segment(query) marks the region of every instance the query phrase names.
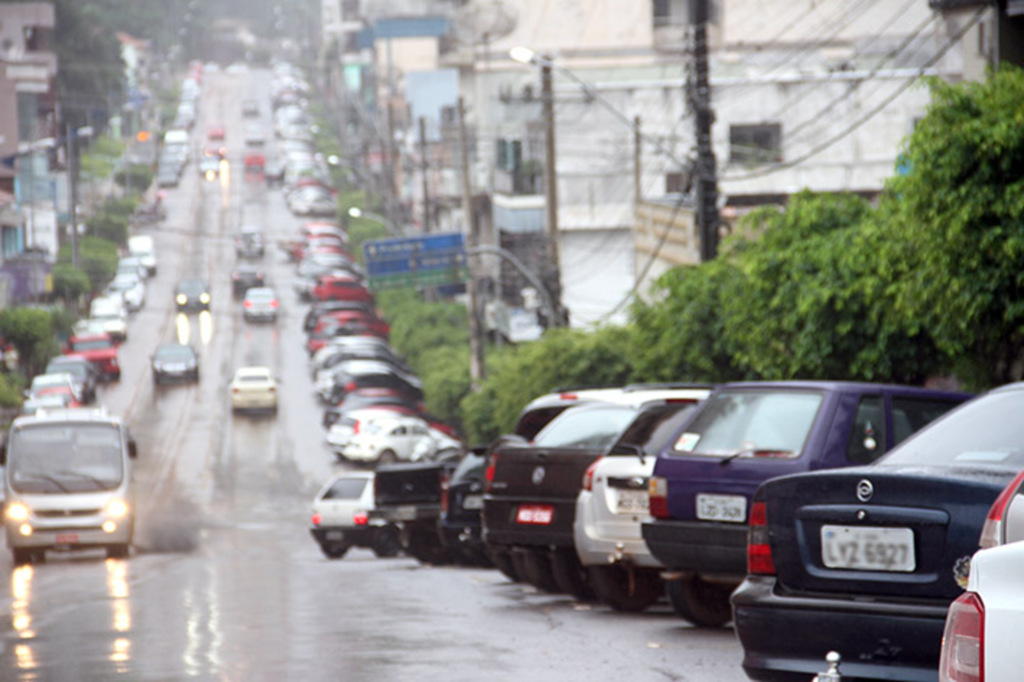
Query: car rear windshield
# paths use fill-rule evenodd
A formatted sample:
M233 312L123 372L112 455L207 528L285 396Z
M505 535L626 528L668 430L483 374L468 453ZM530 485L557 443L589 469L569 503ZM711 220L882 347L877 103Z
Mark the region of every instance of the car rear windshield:
M675 454L691 454L724 457L745 457L794 458L800 455L823 399L822 393L811 391L796 391L744 390L739 389L723 391L709 399L700 413L676 440L671 451Z
M538 433L533 442L535 446L595 450L606 450L635 417L637 409L626 406L607 405L595 407L581 406L586 409L578 408L567 410Z
M369 480L366 478L338 478L324 494L322 499L358 499L362 494Z
M690 403L674 403L646 408L622 434L608 454L615 456L634 456L638 454L633 446L640 447L644 454L656 454L670 443L679 429L692 415L697 406L696 402Z
M1024 411L1024 390L989 393L972 401L936 421L907 440L882 459L878 460L877 465L954 467L988 465L1021 469L1024 465L1024 421L1019 417Z

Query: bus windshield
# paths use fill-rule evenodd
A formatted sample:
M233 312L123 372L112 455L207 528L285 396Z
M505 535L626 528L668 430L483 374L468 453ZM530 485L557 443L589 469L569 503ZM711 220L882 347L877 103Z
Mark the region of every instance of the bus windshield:
M120 430L115 425L61 423L31 425L16 428L12 431L7 450L7 469L11 490L22 493L47 493L60 494L105 491L116 489L121 483L124 473Z

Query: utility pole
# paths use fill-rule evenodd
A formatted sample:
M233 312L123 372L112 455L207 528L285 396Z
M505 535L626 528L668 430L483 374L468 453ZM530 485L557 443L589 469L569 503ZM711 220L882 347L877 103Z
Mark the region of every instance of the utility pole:
M694 76L690 93L691 105L695 114L695 130L697 146L696 178L697 228L700 239L701 262L705 262L714 259L717 253L719 237L719 218L716 162L711 140L711 129L714 119L714 113L711 107L711 94L709 80L707 33L710 0L691 0L694 20L694 41L693 52Z
M469 313L470 368L471 386L474 391L479 390L481 381L485 378L483 332L480 322L480 309L477 271L474 265L476 259L467 259L469 274L467 285ZM464 102L461 96L458 100L460 146L460 157L462 173L463 209L467 230L468 254L478 247L479 235L472 208L472 197L468 149L468 135Z
M642 144L641 121L640 116L635 116L633 124L634 134L634 213L642 198L641 163L642 165Z
M545 226L547 265L544 279L554 303L557 319L549 320L549 327L563 326L565 316L563 312L560 270L556 155L554 104L551 60L545 56L541 61L542 109L545 134L544 146L545 154L544 186L545 192Z
M76 167L74 151L73 128L69 121L66 125L66 145L68 184L69 206L70 235L73 267L78 268L80 263L77 224L77 214Z
M422 231L425 233L431 233L431 214L428 177L429 165L427 154L426 124L425 117L421 116L418 121L420 145L421 166L422 180L423 206Z

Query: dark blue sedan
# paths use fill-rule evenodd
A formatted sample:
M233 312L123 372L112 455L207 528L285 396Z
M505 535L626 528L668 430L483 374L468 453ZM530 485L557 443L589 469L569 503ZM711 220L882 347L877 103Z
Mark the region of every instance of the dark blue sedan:
M949 603L961 594L990 504L1024 464L1024 384L1014 384L988 393L945 415L871 466L782 477L762 484L752 501L748 547L748 577L732 596L735 627L744 650L743 667L756 680L806 680L821 669L820 661L830 649L841 653L843 679L936 681L944 621Z

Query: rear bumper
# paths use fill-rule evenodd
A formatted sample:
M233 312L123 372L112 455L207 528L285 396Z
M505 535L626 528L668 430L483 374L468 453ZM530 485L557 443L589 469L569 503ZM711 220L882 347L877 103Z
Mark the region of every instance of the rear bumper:
M831 597L821 598L782 596L776 594L774 577L752 575L732 595L734 627L744 651L743 667L748 676L756 680L807 680L823 670L825 653L836 651L842 655L842 678L935 682L948 604L927 605L873 601L856 601Z
M660 519L655 521L644 523L642 527L642 535L653 556L670 569L690 571L709 577L735 579L738 583L746 574L747 525L703 522L690 522Z
M485 498L483 513L483 536L486 544L507 545L540 546L551 548L561 547L574 548L573 525L575 513L575 500L571 501L543 499L507 499ZM548 506L554 508L550 524L523 524L516 521L517 511L521 505Z
M361 547L371 547L378 526L337 526L335 527L321 527L311 528L310 532L314 539L321 545L343 544Z
M652 555L641 534L642 517L630 514L614 514L600 508L601 500L594 500L595 495L583 490L577 500L574 527L574 543L582 565L605 565L611 563L622 562L641 567L661 568L662 564Z

